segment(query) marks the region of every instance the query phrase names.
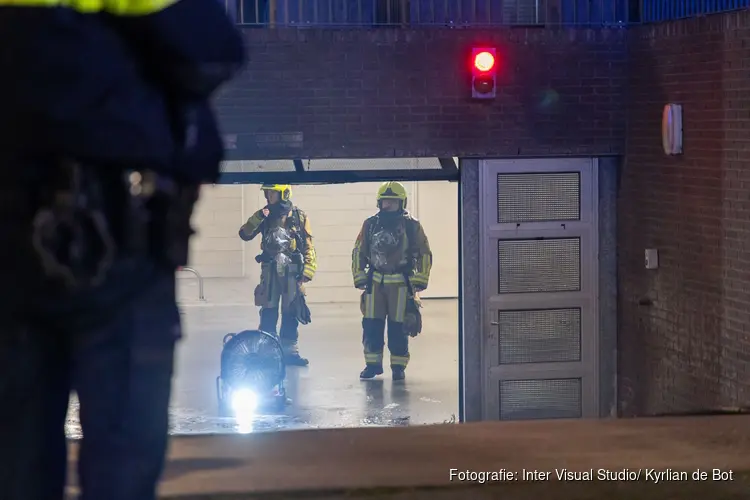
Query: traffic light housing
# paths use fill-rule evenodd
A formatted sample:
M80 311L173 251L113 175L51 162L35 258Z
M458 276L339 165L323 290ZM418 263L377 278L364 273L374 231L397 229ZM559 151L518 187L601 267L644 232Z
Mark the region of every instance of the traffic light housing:
M471 60L472 74L471 88L472 92L472 98L477 99L491 99L496 97L496 86L497 52L495 48L482 47L472 48Z

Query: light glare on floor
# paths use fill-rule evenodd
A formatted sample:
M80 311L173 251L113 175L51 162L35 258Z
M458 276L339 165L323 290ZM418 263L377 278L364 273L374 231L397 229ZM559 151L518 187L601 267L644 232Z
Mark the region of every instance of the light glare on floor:
M258 398L256 393L249 389L240 389L233 392L231 396L231 406L233 410L238 416L241 415L253 415L258 405Z

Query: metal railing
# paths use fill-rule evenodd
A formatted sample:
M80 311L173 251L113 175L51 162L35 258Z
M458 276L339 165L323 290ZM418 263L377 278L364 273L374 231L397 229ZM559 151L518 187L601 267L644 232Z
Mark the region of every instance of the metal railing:
M699 15L748 8L750 0L223 0L230 13L239 24L247 26L371 27L376 26L440 26L455 27L560 25L575 26L621 26L678 19Z
M206 300L204 294L204 287L203 278L197 270L191 267L179 267L177 270L191 273L195 276L198 282L199 294L199 300L204 301Z
M613 25L626 23L628 15L628 0L224 0L227 8L239 24L249 26L308 26L312 27L353 26L371 27L376 26L441 26L456 27L512 25L548 25L555 24L578 25Z

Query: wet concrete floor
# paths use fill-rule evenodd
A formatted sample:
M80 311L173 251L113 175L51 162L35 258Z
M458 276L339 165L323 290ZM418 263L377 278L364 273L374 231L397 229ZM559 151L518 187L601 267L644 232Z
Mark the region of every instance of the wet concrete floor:
M423 333L411 342L411 360L405 381L392 382L389 369L379 380L359 381L358 374L364 366L361 342L361 318L357 303L327 304L311 304L313 323L300 327L300 352L311 361L306 368L292 367L288 369L286 384L290 403L283 412L259 412L248 422L239 424L234 418L219 417L215 380L219 372L219 362L223 335L257 327L257 308L249 304L231 304L190 302L182 304L184 337L179 347L171 407L171 433L176 435L214 433L243 433L293 429L380 426L400 426L439 423L455 420L458 406L458 379L457 300L425 300ZM77 417L77 403L73 397L66 428L70 438L80 437L81 433Z

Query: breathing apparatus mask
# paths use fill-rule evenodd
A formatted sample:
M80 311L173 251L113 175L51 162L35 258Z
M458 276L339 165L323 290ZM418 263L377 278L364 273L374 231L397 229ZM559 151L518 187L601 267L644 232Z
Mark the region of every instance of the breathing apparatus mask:
M289 213L292 208L292 202L289 200L284 200L276 203L270 204L268 206L269 213L269 217L274 218L278 218Z
M380 204L380 209L378 213L378 217L381 224L386 227L394 227L400 220L404 214L403 204L399 200L399 209L392 211L384 210L382 206L382 201Z

